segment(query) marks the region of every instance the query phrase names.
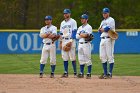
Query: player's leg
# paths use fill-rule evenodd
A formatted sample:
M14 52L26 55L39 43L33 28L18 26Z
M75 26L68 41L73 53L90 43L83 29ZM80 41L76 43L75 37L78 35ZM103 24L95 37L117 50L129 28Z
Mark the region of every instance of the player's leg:
M50 77L53 78L54 76L55 69L56 65L56 46L53 44L50 49L50 61L51 69L51 73Z
M85 58L84 56L85 60L85 61L87 65L88 69L86 78L89 79L91 78L92 65L91 56L91 44L89 42L87 45L86 43L83 47L84 53Z
M107 77L107 57L106 50L105 39L101 39L100 45L100 49L99 54L100 52L100 58L101 60L104 73L98 78L102 79L106 79Z
M70 59L72 62L73 69L74 73L74 77L76 77L77 73L76 64L76 54L75 47L72 47L70 51L69 50L69 55Z
M80 66L80 74L78 74L78 78L83 78L84 77L84 73L85 61L83 47L82 49L83 45L81 44L79 44L78 47L78 59Z
M44 77L43 76L45 64L46 64L48 56L48 51L43 47L40 61L40 78Z
M68 76L68 61L69 59L68 52L66 52L62 50L61 53L62 53L62 57L64 65L64 74L60 77L64 78L62 77L67 78Z
M113 42L110 38L107 43L107 47L106 51L107 49L107 54L109 65L109 72L108 75L110 79L112 77L112 73L114 65L114 47L115 41L113 39Z

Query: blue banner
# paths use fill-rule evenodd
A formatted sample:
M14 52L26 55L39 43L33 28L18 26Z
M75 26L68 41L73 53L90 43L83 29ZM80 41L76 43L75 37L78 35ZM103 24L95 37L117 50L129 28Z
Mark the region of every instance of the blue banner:
M18 54L27 53L27 54L29 53L33 54L34 53L41 53L42 47L42 40L39 36L39 32L0 32L0 54L15 54L20 53ZM134 32L118 32L119 36L115 43L115 53L140 53L140 47L139 49L140 43L139 44L140 38L140 32L136 31ZM94 39L91 43L92 45L92 53L99 53L100 36L101 35L97 32L93 32L95 38ZM59 48L59 42L57 41L56 43L57 53L59 53L61 52ZM78 40L76 45L78 46ZM77 51L77 46L76 49Z

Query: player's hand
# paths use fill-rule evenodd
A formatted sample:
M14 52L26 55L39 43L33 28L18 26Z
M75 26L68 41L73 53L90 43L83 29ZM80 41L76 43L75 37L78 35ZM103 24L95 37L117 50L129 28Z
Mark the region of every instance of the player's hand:
M89 34L81 33L80 36L82 38L86 38L88 35Z
M105 31L103 30L105 29L101 28L99 30L101 33Z
M55 36L55 34L52 34L48 35L48 38L53 39Z
M50 34L51 33L47 33L46 36L47 39L48 37Z

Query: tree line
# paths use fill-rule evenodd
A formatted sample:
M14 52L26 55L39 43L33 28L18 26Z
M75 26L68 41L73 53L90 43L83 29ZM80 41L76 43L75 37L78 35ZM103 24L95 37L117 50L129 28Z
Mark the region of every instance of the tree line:
M106 7L110 8L110 16L111 16L115 19L116 23L116 28L120 29L123 28L123 29L128 28L126 29L132 28L130 29L136 28L140 28L140 8L139 3L140 5L140 0L0 0L0 29L40 29L43 25L44 27L44 17L47 15L51 15L53 18L53 24L59 28L60 24L63 19L63 11L66 7L67 8L71 9L72 15L71 13L71 17L75 19L77 22L79 27L81 25L80 21L80 17L83 13L87 12L89 16L89 24L94 28L92 29L97 29L99 26L102 19L102 10L105 6Z

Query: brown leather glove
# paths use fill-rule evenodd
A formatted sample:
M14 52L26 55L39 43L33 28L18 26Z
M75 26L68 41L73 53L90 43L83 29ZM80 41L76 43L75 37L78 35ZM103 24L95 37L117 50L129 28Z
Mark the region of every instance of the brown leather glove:
M70 42L66 44L63 48L63 50L67 52L70 51L72 44L72 42Z

